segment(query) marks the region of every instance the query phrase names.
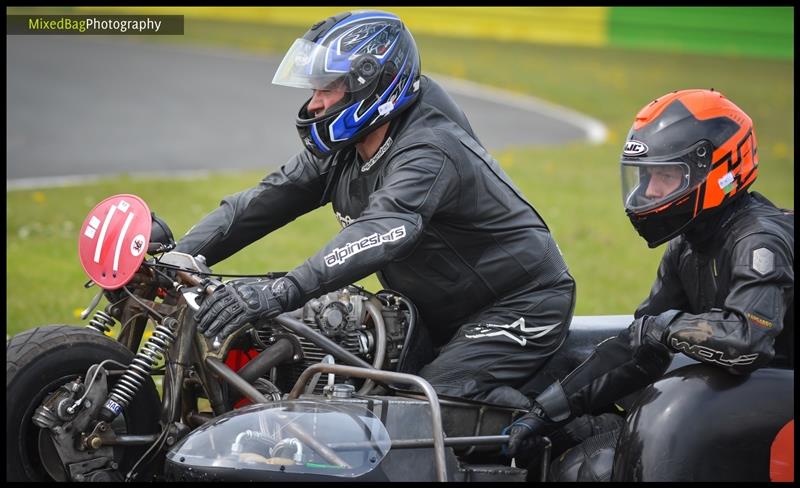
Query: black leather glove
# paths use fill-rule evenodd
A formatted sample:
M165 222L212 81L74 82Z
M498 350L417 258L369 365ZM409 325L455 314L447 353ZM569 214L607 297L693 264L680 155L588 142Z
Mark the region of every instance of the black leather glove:
M513 423L507 429L509 436L508 446L506 450L510 457L515 457L521 453L530 451L538 448L543 445L543 441L542 437L548 435L558 427L559 423L549 420L539 404L535 403L533 409L527 414L521 417Z
M656 316L643 316L635 319L628 329L631 347L636 349L647 343L666 344L666 337L668 333L668 327L679 310L671 310Z
M260 320L274 317L299 305L301 293L292 280L284 277L276 280L266 280L246 281L240 280L230 281L217 287L212 294L204 300L194 317L199 323L197 329L207 337L217 336L221 340L250 323L254 323Z
M549 386L535 398L531 411L517 420L502 432L509 433L509 442L506 451L511 457L515 457L520 453L538 448L543 442L542 436L548 436L560 426L570 419L571 413L568 399L560 382L556 381Z

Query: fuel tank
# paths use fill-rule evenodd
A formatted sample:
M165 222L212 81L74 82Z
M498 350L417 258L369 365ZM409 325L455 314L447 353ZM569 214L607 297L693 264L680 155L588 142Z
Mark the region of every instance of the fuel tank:
M645 389L637 400L620 437L615 455L612 480L623 481L770 481L770 468L775 466L775 457L785 457L791 454L777 452L773 445L779 432L794 418L794 370L765 368L744 376L734 376L718 367L702 364L692 364L672 371L663 378ZM793 452L793 440L790 447Z

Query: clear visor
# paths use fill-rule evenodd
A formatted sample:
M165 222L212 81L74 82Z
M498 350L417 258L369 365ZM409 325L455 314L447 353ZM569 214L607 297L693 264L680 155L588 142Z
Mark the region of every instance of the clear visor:
M623 201L626 209L637 211L654 208L667 202L681 194L690 186L690 175L689 166L683 162L633 162L621 161Z
M341 87L350 92L347 83L338 83L349 72L351 61L347 55L339 53L334 49L303 39L296 39L283 59L272 80L273 84L315 90L327 90Z

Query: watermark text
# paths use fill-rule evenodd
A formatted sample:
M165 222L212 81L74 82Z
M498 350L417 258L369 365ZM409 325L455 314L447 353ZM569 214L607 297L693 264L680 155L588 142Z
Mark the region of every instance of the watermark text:
M184 35L184 16L179 15L31 15L7 15L7 35L68 35L72 34L85 35Z

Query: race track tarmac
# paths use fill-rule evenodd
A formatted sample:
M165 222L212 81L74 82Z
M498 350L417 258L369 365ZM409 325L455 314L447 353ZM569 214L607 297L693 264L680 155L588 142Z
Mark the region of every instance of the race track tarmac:
M127 173L178 173L197 170L264 169L265 173L279 166L301 148L294 124L295 115L310 92L270 84L280 59L215 48L192 48L97 37L45 36L7 36L7 188L14 188L16 183L57 180L62 177ZM467 115L480 139L491 152L513 145L558 144L590 137L585 121L545 109L539 111L537 103L482 91L481 87L459 85L443 78L443 84Z

